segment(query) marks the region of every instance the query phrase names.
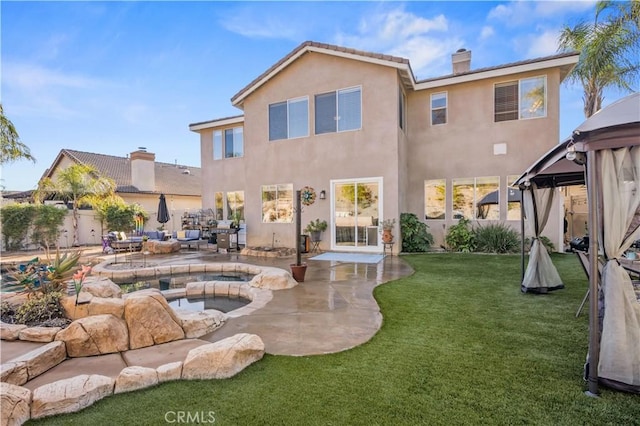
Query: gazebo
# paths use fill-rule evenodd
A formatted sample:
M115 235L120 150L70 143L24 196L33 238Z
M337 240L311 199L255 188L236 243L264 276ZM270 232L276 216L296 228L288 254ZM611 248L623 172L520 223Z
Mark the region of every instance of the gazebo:
M635 240L640 239L640 93L635 93L617 101L596 113L575 129L570 137L548 152L529 168L514 184L523 191L523 218L534 236L529 262L521 284L523 292L543 293L564 286L547 252L538 239L545 225L558 186L586 184L588 201L590 318L589 349L585 371L589 394L598 395L598 384L640 394L640 305L629 274L621 265L623 255Z

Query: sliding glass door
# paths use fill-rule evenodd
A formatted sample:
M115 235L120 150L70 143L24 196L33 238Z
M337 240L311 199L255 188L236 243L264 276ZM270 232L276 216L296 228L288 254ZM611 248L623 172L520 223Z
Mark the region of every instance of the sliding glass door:
M369 178L371 179L348 180L337 180L332 182L332 206L333 216L332 220L333 232L332 248L337 250L378 251L381 245L378 225L381 208L381 201L380 190L382 183L382 178Z

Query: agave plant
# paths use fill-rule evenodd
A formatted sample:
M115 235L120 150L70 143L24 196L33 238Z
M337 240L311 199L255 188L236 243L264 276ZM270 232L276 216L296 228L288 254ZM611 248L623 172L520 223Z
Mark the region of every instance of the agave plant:
M64 290L66 286L66 282L70 280L75 273L74 269L78 263L82 252L80 251L68 252L61 255L58 249L55 259L46 263L42 263L37 257L25 264L20 264L10 275L20 284L24 286L26 292L33 294L45 294Z

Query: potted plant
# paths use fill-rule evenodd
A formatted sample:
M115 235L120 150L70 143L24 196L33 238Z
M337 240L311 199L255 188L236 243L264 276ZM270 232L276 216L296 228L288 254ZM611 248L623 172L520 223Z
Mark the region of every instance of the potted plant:
M383 242L388 243L394 242L393 241L393 237L394 239L392 232L394 228L396 223L396 219L394 218L392 219L386 219L382 221L382 238Z
M327 222L324 220L321 221L318 217L317 219L311 221L304 230L310 235L312 242L317 242L321 241L321 236L322 232L326 230L328 226Z

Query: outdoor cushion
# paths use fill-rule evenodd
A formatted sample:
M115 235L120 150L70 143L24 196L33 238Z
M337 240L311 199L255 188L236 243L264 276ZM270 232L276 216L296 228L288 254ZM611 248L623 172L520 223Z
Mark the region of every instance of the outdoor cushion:
M164 231L145 231L144 230L143 235L148 237L148 239L153 240L163 240L164 238Z
M177 239L185 239L186 237L186 231L177 231L176 236Z
M186 233L185 238L188 240L196 240L200 238L200 230L187 230Z

